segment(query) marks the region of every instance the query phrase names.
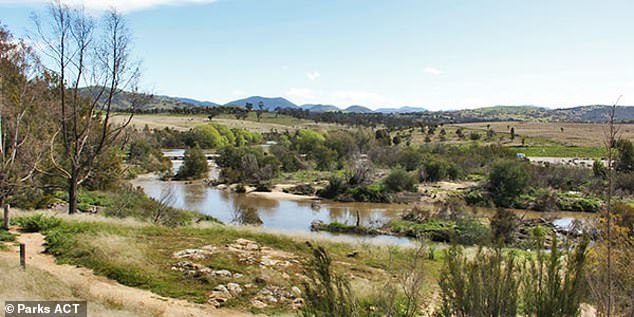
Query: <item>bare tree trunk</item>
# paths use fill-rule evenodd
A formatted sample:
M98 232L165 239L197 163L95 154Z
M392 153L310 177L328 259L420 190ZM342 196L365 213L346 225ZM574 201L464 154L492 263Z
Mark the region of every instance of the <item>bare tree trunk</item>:
M620 95L619 97L612 107L609 118L609 129L606 141L606 145L608 152L607 162L608 174L608 185L606 197L607 211L606 233L607 245L607 270L608 288L606 314L607 317L611 317L612 309L614 304L613 283L612 254L612 242L611 238L612 224L612 198L614 191L614 149L616 142L618 130L614 125L616 107L621 97Z
M73 170L69 179L69 185L68 190L69 198L68 196L69 202L68 200L69 205L68 210L69 214L73 214L77 212L78 199L77 195L78 189L78 178L77 173Z

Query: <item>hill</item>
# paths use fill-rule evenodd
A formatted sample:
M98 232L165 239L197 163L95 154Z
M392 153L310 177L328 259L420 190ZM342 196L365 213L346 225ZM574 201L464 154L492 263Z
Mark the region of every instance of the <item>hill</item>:
M382 113L408 113L423 112L427 112L428 110L424 108L420 107L412 107L404 106L406 107L394 108L380 108L376 110L375 111L375 112Z
M371 113L374 111L366 107L358 105L353 105L343 110L344 112L359 113Z
M172 99L183 102L184 103L199 106L208 107L219 106L220 104L208 101L202 101L194 99L181 97L159 96L162 98Z
M258 96L254 96L246 98L232 101L225 104L225 106L237 106L244 107L247 103L251 103L256 110L261 101L264 105L266 110L273 111L277 108L299 108L298 106L284 98L280 97L271 98Z
M299 107L304 110L308 110L312 112L325 112L336 111L340 111L342 110L333 105L313 104L306 104Z

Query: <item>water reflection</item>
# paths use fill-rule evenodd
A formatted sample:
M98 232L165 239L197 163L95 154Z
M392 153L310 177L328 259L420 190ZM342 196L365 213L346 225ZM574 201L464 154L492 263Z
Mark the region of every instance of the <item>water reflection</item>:
M146 194L156 199L160 199L167 191L172 195L171 205L178 208L198 211L213 216L226 223L232 223L236 218L236 210L243 210L254 209L262 223L262 228L269 230L305 234L310 232L310 223L315 220L320 220L326 223L335 221L350 224L356 224L358 216L360 224L367 226L379 226L384 223L399 216L401 212L410 206L395 204L354 203L323 202L318 204L308 201L294 201L283 199L274 199L252 194L239 194L213 188L201 183L169 182L160 181L158 177L143 176L132 181L133 185L142 187ZM546 213L522 210L512 210L519 216L527 219L531 218L546 217L554 219L562 218L571 219L582 219L593 216L593 214L573 212ZM382 236L380 237L363 237L365 241L380 241L392 244L410 244L411 240L404 238ZM472 208L472 214L481 217L492 217L496 209L489 208ZM320 232L319 235L340 240L343 236Z

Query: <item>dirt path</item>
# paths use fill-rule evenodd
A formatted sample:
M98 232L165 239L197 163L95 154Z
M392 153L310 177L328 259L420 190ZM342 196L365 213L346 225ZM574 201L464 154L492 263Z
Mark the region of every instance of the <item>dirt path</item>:
M104 306L114 306L143 315L156 316L216 316L220 317L231 316L254 316L254 315L234 310L224 309L216 309L208 305L202 305L160 296L149 291L125 286L107 278L95 275L92 270L76 266L56 264L54 257L44 253L44 236L38 233L22 233L18 238L19 242L26 244L27 266L31 266L47 272L53 275L73 289L78 289L88 303L94 302L104 304ZM16 257L17 246L10 252L0 252L0 257Z

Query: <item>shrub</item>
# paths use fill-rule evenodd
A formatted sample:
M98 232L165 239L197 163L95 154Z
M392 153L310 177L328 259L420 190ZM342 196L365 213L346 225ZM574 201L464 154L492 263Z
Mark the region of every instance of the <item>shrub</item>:
M458 166L444 158L430 158L423 163L420 174L421 181L435 182L440 181L446 179L455 179L459 177L460 172Z
M491 239L491 232L490 228L486 225L477 220L470 216L461 216L456 221L456 236L457 242L463 245L484 245L488 243Z
M199 147L195 147L189 149L185 152L183 164L180 168L178 172L174 178L182 180L189 179L195 179L206 178L208 171L208 164L207 159L205 155Z
M318 196L323 197L329 199L333 199L340 194L347 190L347 184L343 178L338 176L331 176L328 184L325 188L320 190L317 192Z
M383 181L384 187L387 192L415 191L417 183L415 177L408 173L403 169L397 168L392 171Z
M513 212L503 208L498 208L494 216L491 220L491 229L493 237L496 242L508 243L512 243L513 241L514 234L519 223L519 219Z
M304 317L328 317L333 316L348 317L357 316L357 302L351 290L349 281L341 275L335 273L332 268L332 260L324 248L319 246L315 247L308 243L314 257L307 263L305 273L307 280L303 282L303 295L305 302L300 311L300 315Z
M516 161L508 160L503 160L495 164L489 176L489 190L496 205L502 207L510 207L514 199L520 195L525 190L528 183L528 175L524 164Z
M474 141L480 140L481 138L481 134L477 132L471 132L469 135L470 139Z
M491 250L480 248L473 258L465 256L461 247L454 245L445 252L445 258L439 281L441 292L441 306L436 312L436 316L490 316L497 317L517 315L519 303L519 277L516 273L517 269L515 255L511 252L504 254L500 247Z
M30 232L43 232L56 227L62 223L61 219L52 216L48 216L41 214L34 214L36 215L25 217L16 217L11 221L21 227L23 231Z
M0 229L0 242L11 242L15 241L16 237L15 235L7 231Z

